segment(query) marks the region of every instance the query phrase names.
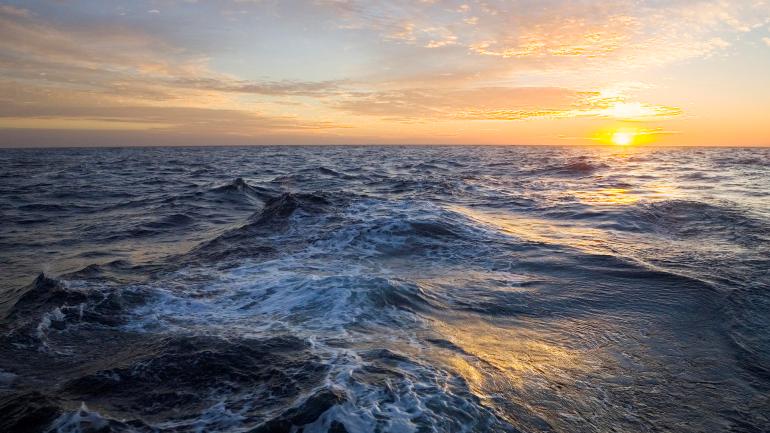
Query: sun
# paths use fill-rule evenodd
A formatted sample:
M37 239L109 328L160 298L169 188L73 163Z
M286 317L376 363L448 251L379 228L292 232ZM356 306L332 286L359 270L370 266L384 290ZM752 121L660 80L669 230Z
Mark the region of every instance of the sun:
M611 138L612 143L616 145L622 146L626 146L631 145L634 141L635 135L633 132L625 131L616 131Z

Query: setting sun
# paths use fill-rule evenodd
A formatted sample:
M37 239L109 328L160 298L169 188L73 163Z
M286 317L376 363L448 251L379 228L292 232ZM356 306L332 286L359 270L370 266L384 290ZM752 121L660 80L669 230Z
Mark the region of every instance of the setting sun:
M625 131L616 131L612 136L611 140L613 144L622 146L626 146L632 144L634 140L635 134L631 132Z

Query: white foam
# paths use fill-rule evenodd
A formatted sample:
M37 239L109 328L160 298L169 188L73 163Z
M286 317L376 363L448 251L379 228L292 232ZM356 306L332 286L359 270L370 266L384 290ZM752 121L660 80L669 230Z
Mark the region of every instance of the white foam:
M134 332L200 334L239 338L269 338L283 332L308 341L313 352L331 367L324 386L344 390L347 400L331 408L304 430L308 432L325 432L334 421L343 423L349 432L363 432L381 428L387 431L410 433L417 431L416 418L439 421L442 416L425 406L429 399L447 399L449 372L415 362L399 366L403 375L395 375L387 384L362 382L353 374L366 364L353 349L339 348L338 341L355 342L356 347L420 346L416 333L427 328L425 319L407 305L394 305L395 302L421 302L423 287L408 278L413 274L392 268L377 257L422 242L411 223L415 221L439 224L451 214L434 206L418 206L413 203L372 203L368 201L349 208L344 218L349 223L330 232L315 232L309 221L315 221L301 212L294 213L289 231L276 234L278 240L295 236L314 239L306 247L265 261L248 261L225 271L208 268L186 268L144 288L156 299L132 312L132 319L126 328ZM193 422L197 431L239 431L242 415L220 400ZM441 268L442 255L435 253L433 272ZM475 405L471 402L454 400L459 404ZM474 406L471 412L484 411ZM413 266L408 261L400 266Z
M80 409L76 411L63 414L55 420L49 431L53 431L57 433L82 433L98 431L107 427L110 423L97 412L89 411L83 402ZM127 430L131 432L135 430Z

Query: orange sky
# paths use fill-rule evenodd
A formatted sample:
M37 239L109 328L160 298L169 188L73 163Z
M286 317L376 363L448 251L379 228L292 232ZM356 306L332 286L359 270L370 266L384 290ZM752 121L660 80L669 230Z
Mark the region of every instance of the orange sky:
M770 146L770 2L765 1L621 0L595 1L550 0L408 1L374 2L354 0L275 1L265 0L169 0L116 2L80 1L0 2L0 146L292 144L316 143L471 144L609 144L620 130L636 144Z

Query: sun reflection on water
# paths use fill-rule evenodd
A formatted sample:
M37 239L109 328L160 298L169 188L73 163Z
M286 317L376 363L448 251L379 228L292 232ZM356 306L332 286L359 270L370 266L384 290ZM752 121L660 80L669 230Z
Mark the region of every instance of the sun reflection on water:
M575 191L573 194L582 202L586 204L611 205L626 205L635 203L640 200L639 196L635 194L632 190L624 188L601 188L603 189L584 191Z
M506 213L507 214L480 211L460 206L451 206L449 209L475 221L486 225L502 233L513 236L531 242L548 244L569 245L570 247L594 253L604 253L608 244L608 231L573 223L564 223Z
M572 399L567 399L562 402L533 401L524 395L541 395L546 392L571 393L577 385L576 378L585 377L598 369L601 362L596 359L586 358L587 353L572 349L555 341L547 341L550 337L559 337L539 327L530 328L527 323L490 324L484 320L469 316L457 320L445 322L435 321L433 328L460 350L440 350L434 353L435 360L463 378L473 393L501 416L516 425L517 420L510 417L513 407L525 407L527 411L547 419L547 411L543 411L544 405L552 404L561 405L561 411L569 411L567 404Z

